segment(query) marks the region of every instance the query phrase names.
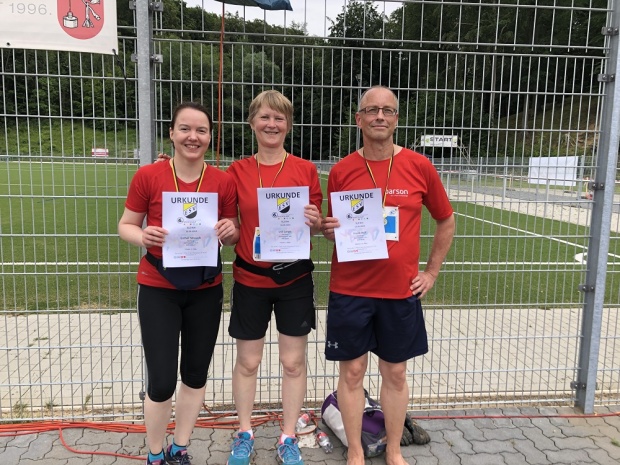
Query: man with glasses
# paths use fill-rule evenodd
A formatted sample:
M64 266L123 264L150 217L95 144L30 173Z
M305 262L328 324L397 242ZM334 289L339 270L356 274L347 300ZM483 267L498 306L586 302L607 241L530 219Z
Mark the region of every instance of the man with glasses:
M339 361L338 400L348 444L347 465L361 465L365 462L361 440L362 416L365 402L363 382L368 363L368 351L377 355L381 380L380 402L385 415L387 436L386 465L407 465L399 448L410 396L406 378L408 360L428 352L427 335L420 301L432 288L451 245L455 228L453 211L438 173L426 157L394 143L394 134L398 120L398 98L389 88L375 85L361 95L355 122L362 132L363 146L336 164L330 172L328 182L328 215L323 223L323 234L329 240L335 240L334 229L340 226L338 219L332 216L331 193L346 191L379 188L381 192L388 253L387 259L339 262L336 247L332 258L325 352L327 360ZM423 206L427 208L436 224L431 250L424 269L419 271L421 217Z

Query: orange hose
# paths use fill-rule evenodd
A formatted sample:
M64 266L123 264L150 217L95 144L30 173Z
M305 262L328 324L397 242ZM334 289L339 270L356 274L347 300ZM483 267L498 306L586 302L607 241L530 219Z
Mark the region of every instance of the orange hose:
M40 421L36 422L9 424L0 424L0 437L13 437L54 431L58 431L61 442L66 449L75 454L96 455L104 455L139 460L145 460L144 456L135 456L111 452L91 451L80 451L68 445L63 436L63 430L70 429L90 429L108 432L125 433L135 433L146 434L145 426L115 422L99 422ZM620 412L612 412L608 413L578 414L532 415L482 415L428 416L410 416L414 420L477 419L508 419L521 418L525 419L552 418L600 418L616 416L620 416ZM238 420L221 420L231 416L231 414L220 414L216 415L210 414L212 416L199 418L195 425L199 428L226 429L236 430L238 426ZM265 414L252 417L252 423L253 428L272 422L282 422L281 414L276 412L266 412ZM167 428L169 433L173 433L175 425L172 421ZM316 412L313 416L314 423L317 424L317 417ZM312 431L304 434L311 434Z

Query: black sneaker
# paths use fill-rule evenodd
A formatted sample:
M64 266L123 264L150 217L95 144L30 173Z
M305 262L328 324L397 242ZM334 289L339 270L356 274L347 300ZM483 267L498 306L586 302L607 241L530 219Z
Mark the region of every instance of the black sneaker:
M430 440L429 434L418 424L413 420L411 418L407 412L406 416L403 430L403 434L401 438L400 445L403 446L407 446L412 444L421 445L427 444Z
M187 453L187 449L183 449L182 451L178 451L175 455L171 455L171 451L172 445L169 445L165 452L165 460L167 464L172 465L191 465L191 461L190 461L192 457Z

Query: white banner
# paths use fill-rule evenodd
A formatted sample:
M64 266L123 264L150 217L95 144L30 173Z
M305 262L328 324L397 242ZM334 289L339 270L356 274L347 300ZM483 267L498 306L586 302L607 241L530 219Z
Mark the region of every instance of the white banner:
M0 48L73 51L106 54L114 54L113 50L118 50L116 0L0 0Z
M545 184L563 186L575 186L577 178L577 170L579 162L579 156L573 156L561 157L531 157L529 163L528 182L531 184Z
M459 148L458 140L458 136L454 135L423 135L421 138L421 147L433 147L454 148Z

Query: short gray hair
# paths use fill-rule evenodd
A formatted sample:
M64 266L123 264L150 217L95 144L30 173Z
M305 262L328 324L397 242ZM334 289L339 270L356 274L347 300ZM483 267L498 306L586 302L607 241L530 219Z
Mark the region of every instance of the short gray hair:
M395 93L389 88L385 86L381 85L376 85L369 88L362 93L359 100L358 105L358 112L362 108L362 103L368 93L369 92L375 89L385 89L387 90L393 95L396 107L397 112L398 110L398 106L399 104L398 99Z

